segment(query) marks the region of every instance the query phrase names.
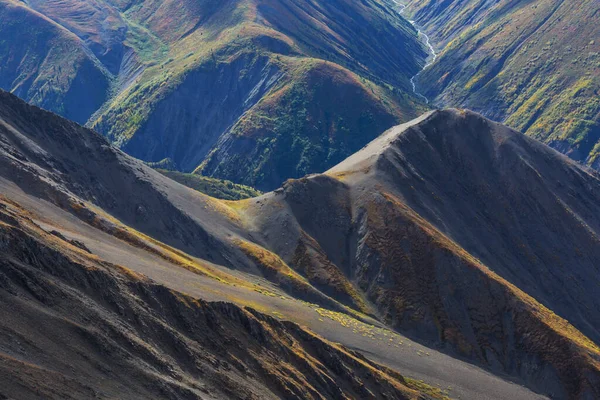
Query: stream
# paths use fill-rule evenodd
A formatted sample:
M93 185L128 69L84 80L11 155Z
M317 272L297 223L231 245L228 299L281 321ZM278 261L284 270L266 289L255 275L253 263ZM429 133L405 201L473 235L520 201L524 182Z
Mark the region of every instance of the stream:
M429 50L430 54L424 67L415 75L410 79L412 86L414 94L423 99L427 105L429 103L429 99L425 96L418 92L416 85L416 80L423 71L435 62L437 58L437 54L434 49L430 42L430 39L427 34L420 30L413 20L408 20L418 32L418 36L424 38L424 43ZM399 7L398 13L402 16L407 7L406 5L402 4L395 0L393 0L395 4Z

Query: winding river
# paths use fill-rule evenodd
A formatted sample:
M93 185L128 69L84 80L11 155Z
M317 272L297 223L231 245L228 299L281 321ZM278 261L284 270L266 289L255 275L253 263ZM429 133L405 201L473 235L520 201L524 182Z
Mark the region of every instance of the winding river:
M416 85L416 80L419 76L423 70L427 68L435 62L437 58L437 54L434 49L427 34L420 30L413 20L408 20L418 32L418 36L424 38L424 43L429 50L429 56L425 65L419 72L410 79L412 86L414 94L421 98L429 105L429 99L425 96L418 92ZM407 7L405 4L402 4L395 0L393 0L395 4L399 7L398 13L401 15L403 14Z

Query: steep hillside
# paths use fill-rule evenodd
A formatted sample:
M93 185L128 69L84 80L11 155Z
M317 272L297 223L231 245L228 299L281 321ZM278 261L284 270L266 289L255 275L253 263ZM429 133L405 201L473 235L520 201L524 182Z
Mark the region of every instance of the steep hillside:
M111 7L111 2L100 0L71 0L67 1L61 0L29 0L25 2L28 7L51 19L62 27L80 38L88 49L97 57L111 74L118 74L121 66L121 62L128 48L127 42L128 26L127 22L116 8Z
M123 267L102 261L57 235L46 232L30 220L26 212L13 203L0 198L0 296L2 300L0 308L0 395L4 398L53 399L111 398L132 399L273 399L286 398L309 399L358 398L431 399L435 397L423 394L396 372L371 362L341 345L329 342L293 323L282 322L249 308L244 309L229 303L208 303L171 290Z
M130 398L146 397L151 389L175 398L230 397L243 392L265 397L313 398L315 392L363 398L417 396L414 390L425 391L427 396L472 399L585 399L599 397L598 303L597 233L599 178L541 144L472 113L439 110L388 132L326 174L289 181L283 188L254 199L221 202L180 185L109 145L105 139L93 132L0 92L0 177L2 245L0 291L3 301L1 348L11 366L1 370L0 379L11 382L11 394L37 390L41 397L64 397L64 387L108 398L126 382ZM81 367L83 376L64 366L71 360ZM47 320L45 335L39 335L40 319ZM203 301L224 301L238 305L215 305ZM265 316L299 324L303 329ZM57 388L57 378L69 383Z
M282 191L251 202L245 207L257 234L262 234L269 247L326 293L335 293L337 285L330 270L344 275L375 305L387 323L414 338L442 347L489 366L492 370L522 377L533 388L559 398L594 398L599 395L598 344L600 339L597 291L600 287L597 259L600 254L598 208L600 204L600 181L597 175L585 170L540 143L469 112L443 111L426 115L411 125L394 129L325 174L286 183ZM565 321L569 321L588 336L583 335Z
M501 121L550 145L574 159L598 168L598 151L600 140L600 35L600 3L594 0L486 1L457 0L444 2L428 1L408 1L407 14L425 29L441 52L436 63L421 75L418 83L421 91L441 106L460 106L470 108L496 120Z
M39 19L28 21L27 25L42 29L44 34L24 56L15 57L11 54L22 48L13 37L19 37L24 24L11 28L16 18L8 15L0 26L6 25L5 51L0 48L0 56L15 62L6 66L8 78L0 87L15 92L23 98L97 129L129 154L148 162L169 159L182 172L198 171L213 177L230 179L264 189L275 189L286 179L329 168L363 146L387 128L417 115L424 108L412 95L409 79L421 69L426 54L413 28L385 1L264 0L200 1L34 0L18 4L13 0L2 0L7 4ZM65 74L64 59L58 59L69 37L102 73L104 78L99 79L82 70L78 75L93 96L73 88L73 100L91 103L73 115L60 107L60 99L52 99L44 90L68 90L66 86L55 89L54 81ZM16 78L30 71L20 71L22 57L33 57L30 68L44 68L47 83L45 89L17 90L19 82ZM278 148L293 144L289 162L284 160ZM44 24L61 31L60 37L50 37ZM300 107L293 119L288 115L292 105ZM55 52L54 59L44 55L46 46ZM237 172L238 162L244 162L247 168ZM307 121L304 126L297 126L296 120ZM83 67L73 68L73 76ZM261 161L245 162L253 158Z
M0 5L0 59L0 87L9 90L27 101L40 106L83 124L107 99L110 82L110 75L93 55L89 54L84 44L73 34L42 15L28 8L21 1L1 0Z

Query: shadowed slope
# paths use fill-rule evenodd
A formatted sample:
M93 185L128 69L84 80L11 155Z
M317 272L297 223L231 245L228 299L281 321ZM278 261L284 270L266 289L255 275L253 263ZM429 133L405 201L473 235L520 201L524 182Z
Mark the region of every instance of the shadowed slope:
M93 55L89 54L83 43L73 34L44 16L26 7L24 3L11 0L1 0L0 5L0 79L0 87L8 90L28 101L81 123L85 123L94 111L98 109L108 96L110 75Z

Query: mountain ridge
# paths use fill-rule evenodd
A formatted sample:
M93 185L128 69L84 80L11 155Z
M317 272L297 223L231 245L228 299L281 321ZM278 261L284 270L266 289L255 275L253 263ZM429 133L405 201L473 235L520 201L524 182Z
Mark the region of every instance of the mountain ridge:
M522 246L504 247L503 230L494 235L494 214L485 207L497 210L489 194L470 187L466 177L458 179L465 186L446 194L442 188L452 187L452 178L441 172L461 167L459 176L472 176L474 171L486 171L480 166L470 165L469 153L459 155L456 151L484 154L467 134L491 138L487 132L494 132L495 141L479 142L491 150L500 143L500 167L512 169L514 153L535 154L535 164L554 162L598 187L598 174L589 171L585 172L575 163L534 141L472 113L454 110L433 112L412 124L397 128L377 139L356 155L327 173L287 183L282 195L271 198L273 209L289 209L272 221L263 205L255 215L261 221L258 230L283 239L267 242L274 251L290 260L291 248L280 243L296 239L301 243L305 241L298 232L314 233L316 224L319 228L313 239L329 260L347 275L383 315L384 320L412 337L448 346L460 354L483 359L485 363L506 372L529 375L518 353L507 349L507 343L493 344L496 340L519 341L530 335L537 336L547 328L559 333L561 325L541 327L555 318L547 306L577 325L594 338L598 337L594 312L585 316L584 310L595 310L598 306L583 303L591 300L599 285L595 256L585 257L586 251L594 252L598 249L597 223L588 209L586 215L594 228L582 225L573 233L561 230L561 239L567 250L573 234L582 235L579 245L587 247L570 260L566 254L561 262L577 266L576 274L561 272L560 262L550 271L543 260L553 256L531 241ZM550 389L555 378L541 374L538 390L551 390L558 397L583 393L595 385L585 378L559 394L562 389ZM513 204L521 218L529 214L521 210L520 189L507 190L506 203ZM536 329L518 317L523 311L520 302L541 320ZM520 232L510 240L526 239L531 234L517 222L504 225ZM509 313L512 324L485 322L490 314L498 316ZM489 222L478 221L481 229L474 228L470 209L487 217ZM429 159L430 155L454 157L447 165ZM597 205L598 188L585 194ZM558 198L556 203L549 205L538 203L538 207L565 207ZM573 213L570 217L576 227L582 223L580 217ZM497 290L506 291L513 300L507 302ZM480 279L488 280L494 289L480 286ZM570 375L569 367L565 365L556 373ZM469 287L477 289L477 300L471 299ZM477 203L470 204L468 192L475 194ZM327 205L337 203L340 211L335 212ZM545 215L546 211L537 210L529 215ZM540 259L527 259L527 250ZM331 192L332 199L324 200L324 192ZM579 281L572 288L567 283L572 279ZM431 168L436 176L423 176ZM521 343L522 349L538 345ZM561 363L564 356L558 356L553 362ZM412 165L409 160L414 157L420 162ZM549 219L554 229L558 228L554 219ZM323 262L313 259L314 268ZM549 228L529 227L544 232ZM525 293L543 301L546 307ZM559 335L569 336L570 328ZM347 253L339 254L339 249L349 249ZM531 150L524 151L523 146L532 146ZM353 204L347 212L344 204ZM436 145L445 149L437 153ZM490 332L480 337L481 330ZM470 205L458 206L457 201ZM583 341L596 346L587 338ZM556 351L552 344L547 350ZM289 228L275 228L282 224Z
M405 370L435 386L453 383L461 397L480 398L482 389L489 398L545 398L480 372L480 368L513 380L547 396L578 399L593 398L599 391L598 347L593 340L597 318L592 293L598 284L594 265L589 263L600 246L595 238L598 177L541 144L472 113L458 110L436 111L375 141L359 158L329 172L287 182L283 188L257 198L238 201L218 201L177 184L114 148L97 134L3 93L0 97L1 138L0 187L10 210L21 207L30 221L71 251L127 268L135 276L143 274L172 290L208 299L224 300L309 326L330 341L341 342L391 366ZM561 181L590 188L566 204L589 223L588 231L573 214L557 226L551 216L561 202L545 200L543 188L562 174L570 174ZM565 254L563 262L578 263L577 276L558 264L549 271L555 281L540 278L539 272L548 256L528 238L532 230L556 239L552 248L571 248L574 240L580 240L581 253ZM485 214L496 198L521 214L532 206L539 220L506 220L501 208ZM481 181L496 176L501 193L472 190L468 182L483 188ZM524 248L517 246L502 258L495 257L507 236L511 241L526 240ZM514 265L512 259L528 260L520 254L529 251L541 261ZM466 374L443 375L435 365ZM462 203L453 213L443 212L445 201L449 207ZM120 186L118 200L105 196ZM537 167L539 184L528 180ZM468 382L476 375L478 390ZM479 227L470 221L480 213ZM493 154L499 155L496 163L489 163Z

